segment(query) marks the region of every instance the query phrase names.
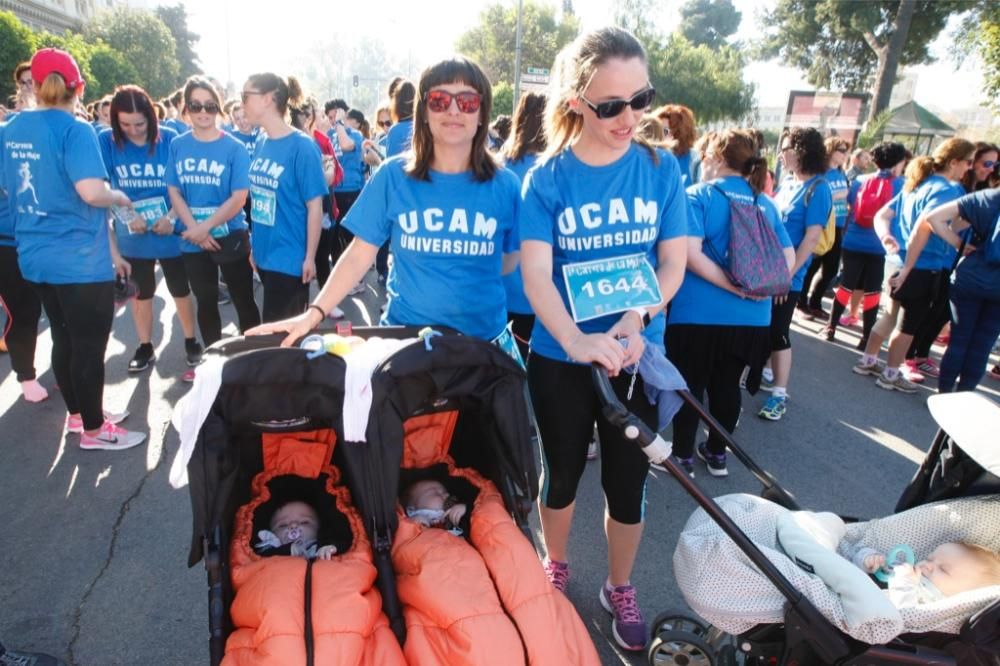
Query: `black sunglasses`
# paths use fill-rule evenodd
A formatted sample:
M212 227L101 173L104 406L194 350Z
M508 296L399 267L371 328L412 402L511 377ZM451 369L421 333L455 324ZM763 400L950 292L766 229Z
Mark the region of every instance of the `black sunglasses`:
M391 120L385 120L383 121L378 121L378 123L377 124L383 127L389 127L393 124Z
M649 87L637 93L631 98L627 100L618 99L606 101L595 104L585 98L581 94L581 98L585 103L596 115L598 119L607 119L615 117L622 113L626 106L630 106L633 110L640 111L647 109L652 103L655 98L655 88Z
M210 114L217 114L220 110L219 106L213 102L208 102L203 104L198 102L191 102L186 105L187 111L194 113L206 112Z

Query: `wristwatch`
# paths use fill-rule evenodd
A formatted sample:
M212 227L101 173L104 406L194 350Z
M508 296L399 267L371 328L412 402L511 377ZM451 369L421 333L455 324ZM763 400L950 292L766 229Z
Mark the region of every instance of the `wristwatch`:
M636 307L628 309L633 312L639 315L641 322L641 329L644 330L650 324L651 320L648 310L644 307Z

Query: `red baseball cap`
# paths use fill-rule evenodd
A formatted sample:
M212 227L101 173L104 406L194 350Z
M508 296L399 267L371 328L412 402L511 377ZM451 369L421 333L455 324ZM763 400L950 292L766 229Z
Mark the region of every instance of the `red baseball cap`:
M40 85L50 73L59 73L63 78L67 88L74 89L85 83L80 70L74 58L67 52L54 48L44 48L35 53L31 61L31 74L35 82Z

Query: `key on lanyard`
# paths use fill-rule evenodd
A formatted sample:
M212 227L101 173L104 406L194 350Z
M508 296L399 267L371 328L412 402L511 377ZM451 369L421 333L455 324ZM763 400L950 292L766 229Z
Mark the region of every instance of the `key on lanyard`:
M633 395L634 389L638 375L638 367L632 374L626 397L626 401L629 402L631 401Z

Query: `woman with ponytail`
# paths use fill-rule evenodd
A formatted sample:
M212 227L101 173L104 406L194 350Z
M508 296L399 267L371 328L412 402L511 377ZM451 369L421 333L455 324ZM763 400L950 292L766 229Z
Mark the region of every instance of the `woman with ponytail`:
M308 304L309 284L316 274L316 255L322 224L322 198L329 195L320 150L313 137L290 126L286 120L289 108L297 108L304 102L300 86L294 76L286 80L272 73L251 75L243 87L242 100L249 121L262 130L250 164L250 191L252 199L253 241L253 256L264 290L262 319L268 322L302 314Z
M898 223L902 244L901 248L892 234L883 233L882 241L889 250L898 250L901 256L905 255L904 268L890 282L892 298L900 304L902 317L890 341L887 362L883 365L877 357L885 338L877 327L872 331L863 358L853 369L856 374L877 375L876 385L883 389L914 393L917 386L903 374L901 368L914 337L926 323L935 306L942 299L947 302L948 279L956 254L938 235L931 237L921 252L905 252L922 213L957 199L964 193L959 181L972 166L975 147L970 141L954 138L940 144L931 157L923 156L912 160L906 169ZM895 212L883 210L883 217L895 219Z
M140 444L146 436L114 425L125 416L103 413L104 357L113 322L115 273L126 278L130 268L113 245L107 221L107 209L113 206L130 207L132 203L122 191L109 188L107 174L93 126L73 116L77 100L83 95L85 83L75 60L67 52L48 48L36 52L31 61L31 74L35 83L38 108L19 113L2 131L4 153L0 161L0 183L10 199L19 268L23 276L36 291L49 320L52 337L52 368L68 411L66 431L81 433L80 448L87 450L123 450Z
M607 505L608 574L599 591L600 602L613 616L612 631L618 644L628 650L641 650L646 640L644 621L630 577L643 530L643 501L649 463L642 451L630 444L601 411L591 377L591 363L598 363L607 370L619 399L650 426L657 429L657 409L645 398L642 377L621 370L637 364L649 344L652 354L663 353L664 318L660 316L683 280L686 257L687 205L678 160L670 153L642 144L635 130L656 95L650 83L645 50L634 36L619 28L606 28L582 35L558 55L552 91L546 110L547 150L525 179L521 212L522 270L526 295L537 317L532 335L528 374L530 391L544 452L544 489L538 501L547 555L545 569L555 587L565 591L569 576L568 547L576 495L596 420L601 446L601 481ZM642 267L621 284L638 288L655 279L661 301L630 308L618 301L594 299L571 304L562 268L587 262L639 256ZM619 284L607 276L601 282Z
M730 200L758 206L781 242L788 269L794 265L795 253L776 206L770 198L762 195L767 179L767 161L757 155L754 139L746 130L731 129L723 132L707 142L702 151L702 182L687 189L689 207L687 267L685 278L672 303L666 332L666 347L669 358L681 372L694 396L700 401L707 390L711 414L731 433L735 429L741 410L740 378L745 366L751 369L747 387L758 387L760 374L769 354L769 328L771 320L770 300L749 297L729 280L721 264L728 251L731 225ZM692 476L699 417L695 409L685 405L673 419L674 453L679 463ZM713 434L707 442L698 445L697 454L712 476L727 476L725 442Z

